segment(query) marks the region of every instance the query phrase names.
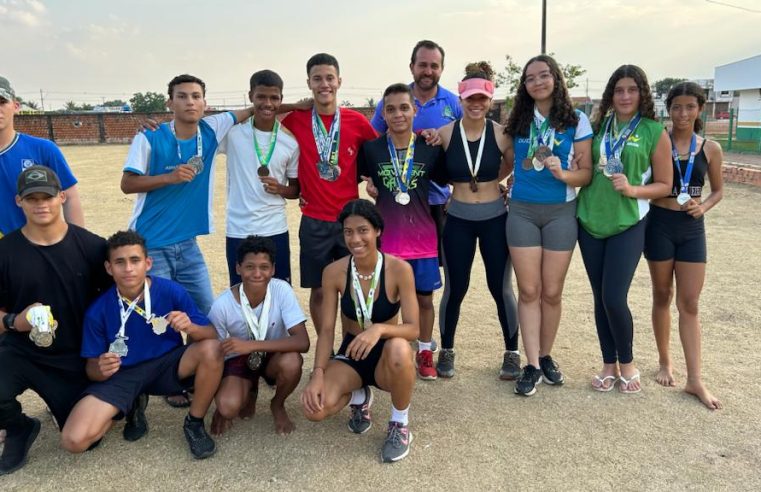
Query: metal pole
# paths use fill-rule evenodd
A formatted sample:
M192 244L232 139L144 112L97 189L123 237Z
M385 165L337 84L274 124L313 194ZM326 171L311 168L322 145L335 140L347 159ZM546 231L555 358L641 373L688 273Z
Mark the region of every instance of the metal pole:
M729 117L729 125L728 140L728 144L727 151L731 151L732 149L733 131L732 133L733 128L734 114L734 108L730 108Z
M542 0L542 21L541 44L541 54L546 54L546 0Z

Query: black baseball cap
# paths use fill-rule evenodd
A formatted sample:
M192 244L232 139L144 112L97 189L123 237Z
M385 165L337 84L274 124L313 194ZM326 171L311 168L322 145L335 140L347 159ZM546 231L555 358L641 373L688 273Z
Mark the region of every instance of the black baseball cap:
M45 166L38 165L34 165L22 171L17 180L17 194L22 198L32 193L39 192L54 196L62 191L60 181L56 173L51 169Z

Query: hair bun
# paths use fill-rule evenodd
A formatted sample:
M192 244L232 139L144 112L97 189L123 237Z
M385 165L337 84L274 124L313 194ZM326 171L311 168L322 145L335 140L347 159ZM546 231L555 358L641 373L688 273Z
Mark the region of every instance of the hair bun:
M473 62L467 64L465 68L465 77L474 77L483 78L489 80L493 82L495 77L495 72L491 65L488 61L479 61Z

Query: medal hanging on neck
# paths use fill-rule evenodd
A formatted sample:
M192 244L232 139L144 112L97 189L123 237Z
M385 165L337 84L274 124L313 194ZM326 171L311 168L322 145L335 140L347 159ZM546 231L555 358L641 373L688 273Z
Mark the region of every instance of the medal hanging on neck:
M522 164L523 170L531 170L532 168L539 173L545 168L544 161L553 154L554 139L555 129L550 126L549 118L544 118L535 105L534 110L534 118L530 127L530 147L527 157Z
M200 125L196 131L196 155L193 156L185 163L193 167L197 176L199 174L204 170L203 151L203 146ZM181 164L182 158L180 143L177 138L174 119L169 124L170 130L175 138L178 158Z
M379 283L383 261L383 255L377 251L377 258L374 271L371 275L371 282L367 297L364 297L363 290L360 281L360 277L368 281L367 276L361 276L357 269L353 255L350 260L350 266L352 278L352 286L351 297L355 308L355 312L358 324L364 331L372 322L372 315L375 291Z
M471 175L470 188L473 193L478 192L478 184L477 177L480 167L485 143L486 125L491 123L487 121L484 122L484 127L481 134L475 164L473 162L466 133L461 120L459 123L459 129L467 164Z
M340 109L337 109L329 130L326 130L321 118L317 112L316 108L312 108L312 129L318 153L318 158L317 169L320 178L327 181L334 182L339 178L341 170L338 164L338 155L340 140Z
M409 142L406 151L403 164L401 162L395 146L390 135L387 133L387 144L393 169L395 180L398 188L394 194L394 198L397 203L403 206L410 203L409 186L413 174L414 164L415 134L411 133Z
M119 306L120 316L120 327L114 340L109 346L108 351L117 355L122 358L126 357L128 353L128 348L126 342L128 338L126 335L126 324L130 316L137 306L138 303L143 294L137 296L131 301L128 300L118 292L118 288L116 288L117 300ZM145 280L143 293L147 292L148 289L147 280ZM127 308L124 307L125 303L128 304ZM149 309L148 304L145 308Z
M626 128L621 132L615 135L618 125L616 116L614 112L606 121L604 135L601 142L600 151L601 158L600 163L604 175L609 178L616 174L623 173L624 169L624 165L621 157L626 142L636 129L641 119L641 115L638 113L631 119Z
M279 121L276 118L274 124L271 134L266 156L264 155L257 139L254 119L252 116L251 120L251 124L253 135L253 142L254 148L259 164L257 171L258 176L262 177L269 176L270 172L268 166L274 152L280 125Z
M688 162L684 175L682 172L680 163L678 150L672 134L670 135L672 146L672 153L673 161L679 176L680 182L680 191L676 198L677 203L681 206L683 206L690 201L691 197L688 192L691 175L693 171L694 163L697 151L697 137L695 133L693 133L691 139Z
M268 284L262 304L262 308L259 318L255 314L254 309L251 305L245 293L243 283L239 285L239 296L244 319L249 329L249 332L252 340L261 341L265 339L268 327L271 304L271 286ZM261 352L252 352L247 357L246 364L252 371L256 371L260 369L267 353Z

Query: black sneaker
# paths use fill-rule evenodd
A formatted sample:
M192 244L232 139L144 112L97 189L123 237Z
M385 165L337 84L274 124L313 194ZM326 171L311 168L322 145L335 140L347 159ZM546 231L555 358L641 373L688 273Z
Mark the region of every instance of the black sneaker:
M539 358L539 363L543 376L544 382L551 385L562 385L564 382L564 377L557 364L550 355L547 355Z
M191 453L195 459L204 459L210 457L215 453L216 449L215 441L209 436L204 427L203 422L193 422L186 416L183 428L185 436L190 448Z
M436 370L439 377L448 378L452 378L455 373L454 363L455 359L455 353L454 349L441 348L439 352Z
M503 363L500 371L499 378L502 380L515 380L519 378L521 374L520 359L520 355L517 353L509 351L505 351L503 357Z
M126 416L126 423L122 433L125 440L132 442L136 441L143 437L148 431L148 425L145 412L148 402L148 394L141 394L135 400L131 409Z
M535 394L536 390L536 386L542 382L542 371L529 364L527 364L523 369L523 371L515 386L514 392L521 395L528 396Z
M39 419L23 416L24 422L19 428L10 429L6 429L6 435L3 452L0 458L0 475L9 474L23 467L26 463L29 450L39 433L41 425Z

